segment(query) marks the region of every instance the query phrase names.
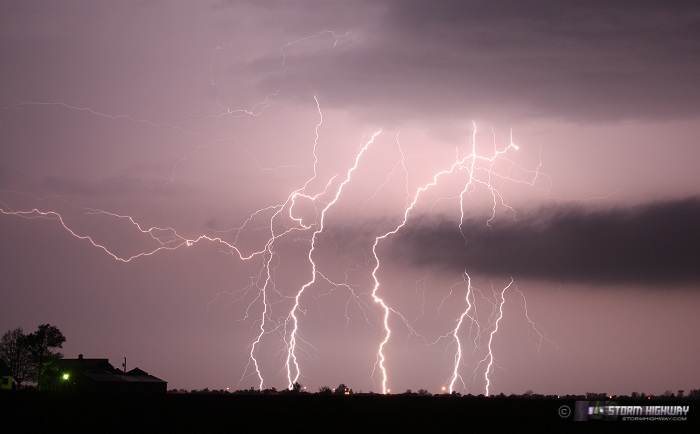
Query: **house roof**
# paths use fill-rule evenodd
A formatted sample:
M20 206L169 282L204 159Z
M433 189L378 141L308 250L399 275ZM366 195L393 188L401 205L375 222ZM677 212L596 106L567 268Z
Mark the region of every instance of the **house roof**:
M84 372L83 376L97 382L143 383L166 383L165 381L150 375L139 375L117 374L112 374L105 372Z
M132 382L153 383L166 383L165 381L154 376L150 375L127 375L121 375L126 381Z
M108 359L89 359L81 357L74 359L59 359L56 364L60 370L68 371L75 376L81 376L97 382L118 382L141 383L166 383L165 381L151 375L137 367L125 373L120 370L115 368L109 363Z
M69 370L78 373L94 369L101 369L111 373L116 369L109 363L108 359L91 359L79 358L77 359L60 359L56 361L56 366L61 370Z

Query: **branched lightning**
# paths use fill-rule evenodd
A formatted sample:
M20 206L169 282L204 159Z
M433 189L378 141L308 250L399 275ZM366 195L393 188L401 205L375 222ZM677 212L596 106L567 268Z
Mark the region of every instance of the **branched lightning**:
M527 301L524 293L515 285L515 290L520 296L521 301L521 305L530 328L537 336L537 347L539 351L542 347L545 341L546 342L556 348L556 343L548 337L546 333L541 326L530 318L527 306Z
M473 315L469 313L472 309L472 301L469 297L473 298L471 283L471 279L466 272L464 275L464 282L467 288L465 299L467 303L467 307L460 316L456 326L452 331L453 339L457 346L457 350L454 357L454 369L449 384L449 393L453 392L456 381L459 379L464 386L464 382L459 372L459 368L462 358L462 346L461 341L458 335L464 321L465 317L470 319L470 325L478 324Z
M56 106L75 111L84 112L107 119L118 120L126 120L135 123L145 124L157 128L169 128L180 132L184 134L197 135L203 135L206 133L188 130L176 125L165 123L157 123L150 120L137 118L128 115L118 114L117 115L104 113L93 109L89 107L84 107L72 105L64 102L56 101L51 102L45 101L36 102L30 101L21 101L14 105L2 108L6 110L14 107L26 105L27 106Z
M264 376L260 351L264 340L275 336L283 342L277 356L284 360L279 371L290 389L302 378L302 359L314 356L316 349L304 337L301 321L305 313L305 300L316 284L325 282L333 288L347 288L350 294L345 309L346 326L350 323L348 306L352 301L359 306L366 322L381 334L371 370L372 381L378 375L382 394L389 393L390 365L389 343L401 326L411 335L427 341L416 326L390 302L390 293L380 277L385 256L381 252L382 244L408 226L427 190L435 189L447 178L462 182L458 196L460 218L456 224L467 244L470 236L465 230L466 200L478 188L485 189L491 200L491 213L485 224L490 227L500 209L505 209L515 220L516 212L501 194L500 187L507 182L534 184L540 175L539 168L529 172L507 158L506 154L518 149L511 132L510 143L500 150L494 140L493 151L486 156L477 152L476 125L471 129L471 143L466 153L457 147L453 159L444 168L433 173L428 182L412 190L405 154L397 132L395 140L400 156L380 183L366 197L365 204L375 198L397 173L403 173L405 192L403 210L392 229L380 234L372 233L371 257L367 252L364 262L357 264L356 269L371 270L364 293L351 284L346 270L345 281L332 279L318 265L318 244L327 225L328 212L342 199L344 190L355 178L359 167L368 157L368 151L382 131L375 131L356 153L349 168L324 180L320 179L318 150L321 130L324 120L319 99L313 96L319 121L315 125L311 164L270 167L259 162L246 148L238 147L255 162L260 171L276 170L287 167L311 167L309 177L291 189L275 203L253 211L236 227L188 237L172 227L151 226L140 223L137 217L99 209L74 206L80 216L70 218L58 211L39 207L17 210L0 199L0 215L54 221L70 235L99 249L116 261L128 263L164 252L190 247L201 242L217 245L222 253L230 254L242 262L251 261L257 266L245 287L218 293L210 303L227 294L237 303L249 298L242 320L250 324L252 338L246 351L247 362L238 383L252 377L261 390L270 383ZM447 339L455 350L448 380L449 391L454 392L460 383L463 390L466 386L463 370L468 342L474 345L473 355L481 350L470 376L475 379L482 368L486 395L490 394L491 380L495 365L493 342L503 318L506 293L512 287L518 294L530 329L539 336L538 349L546 342L552 343L540 325L530 318L524 293L519 290L512 279L491 301L472 285L472 279L465 270L460 282L452 285L437 309L437 319L447 300L463 286L465 307L449 329L431 344ZM280 241L293 235L307 243L308 249L305 260L310 274L308 280L290 295L279 289L274 276ZM126 223L149 246L135 253L123 254L73 222L97 217L104 217ZM280 97L280 90L268 94L265 99L244 109L233 109L222 104L222 92L213 79L210 84L220 91L216 101L220 112L209 116L218 120L224 117L259 117ZM109 115L93 109L59 102L22 102L17 105L54 106L115 120L125 120L154 127L173 129L185 134L203 134L169 124L162 124L125 115ZM200 152L216 144L236 141L235 137L213 139L195 147L175 161L165 188L174 181L178 167ZM350 35L324 31L287 43L280 48L283 68L290 46L329 34L336 42ZM262 242L254 248L241 248L239 241L243 232L254 230L264 233ZM486 324L479 323L476 293L493 305L493 312ZM520 172L531 175L527 180L496 170L497 161L505 161ZM307 221L296 209L300 202L311 202L316 215ZM429 271L423 279L423 303L419 317L425 316L425 288ZM272 312L277 303L283 306L283 315L276 317ZM322 182L323 188L311 188Z
M460 220L459 227L466 241L466 237L462 229L462 223L464 219L464 203L463 199L476 185L481 185L487 188L491 194L493 200L492 215L487 224L495 218L497 205L501 205L514 213L513 209L504 200L497 188L492 185L492 178L496 176L503 179L511 179L506 175L499 175L494 172L493 165L500 157L512 149L516 151L519 147L512 142L512 135L510 143L505 149L499 150L495 147L492 155L488 156L479 155L476 150L476 126L474 123L472 133L471 152L461 157L457 149L455 160L451 166L434 174L431 181L417 189L412 200L405 209L401 222L392 230L376 238L372 250L374 256L375 264L372 274L374 285L372 293L375 302L380 305L383 311L384 336L378 347L375 370L378 366L380 372L382 392L387 393L387 380L386 356L383 352L391 337L391 329L389 325L389 313L393 311L379 295L380 282L377 275L381 263L376 250L380 242L397 233L408 223L410 213L416 207L421 195L438 184L440 178L445 177L461 171L466 171L468 175L460 196ZM471 308L471 304L467 295L468 307L461 316L453 332L458 345L455 368L450 384L451 389L458 376L457 371L459 362L462 358L461 347L457 334L465 317ZM535 172L530 184L535 182L538 172ZM485 179L479 177L479 172L485 173ZM491 354L490 339L489 344L489 354ZM486 374L488 380L488 369Z
M512 277L510 283L504 287L500 294L500 302L498 302L498 313L493 323L493 327L489 335L489 338L487 346L487 356L481 361L489 360L484 373L484 378L486 382L485 391L486 396L489 396L490 380L490 374L493 369L494 360L492 344L494 336L498 330L499 324L503 316L503 305L505 301L505 292L513 283Z
M333 47L336 47L340 39L349 36L351 32L349 31L341 35L336 34L333 30L323 30L314 34L303 37L296 40L285 43L280 49L282 57L282 66L285 66L286 61L287 49L292 46L303 42L308 40L313 39L319 38L325 35L330 35L334 40Z
M312 266L312 275L311 280L300 289L295 298L295 303L290 312L289 319L292 329L289 341L289 347L286 364L289 383L288 387L291 389L293 385L298 379L300 375L300 370L297 359L296 352L297 337L299 332L297 312L299 308L300 298L305 290L316 282L317 274L316 264L313 259L313 255L315 248L318 235L323 231L326 213L338 200L345 185L350 182L351 176L358 166L361 158L368 148L374 141L381 131L377 131L371 137L356 156L354 164L348 171L344 180L339 186L333 199L327 203L321 212L320 221L318 227L314 232L311 239L311 247L309 251L308 258Z

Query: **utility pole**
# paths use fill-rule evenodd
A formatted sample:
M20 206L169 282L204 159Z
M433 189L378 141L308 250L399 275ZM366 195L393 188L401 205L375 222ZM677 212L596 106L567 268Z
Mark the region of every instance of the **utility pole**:
M124 374L125 373L127 372L126 367L127 358L125 356L124 358L124 362L122 364Z

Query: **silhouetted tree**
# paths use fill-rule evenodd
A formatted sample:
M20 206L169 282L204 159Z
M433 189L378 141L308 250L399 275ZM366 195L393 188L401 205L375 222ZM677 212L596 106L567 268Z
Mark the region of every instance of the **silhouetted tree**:
M36 331L27 336L26 340L31 356L34 377L40 389L42 383L52 374L51 367L52 363L64 356L60 352L55 351L56 348L61 348L66 339L60 330L56 327L49 324L41 324Z
M26 379L31 379L33 366L27 340L27 336L23 333L23 329L20 327L7 331L0 340L0 358L2 358L13 373L13 377L19 386Z
M189 390L180 388L182 389L174 389L168 390L167 394L188 394L190 393Z
M327 386L323 386L319 388L319 392L318 393L322 395L330 395L334 392Z
M295 393L300 393L302 389L302 385L298 382L295 382L292 386L291 391Z
M343 383L341 383L335 390L335 395L342 395L349 394L349 388Z
M426 389L422 389L422 388L418 390L417 393L418 396L431 396L431 395Z

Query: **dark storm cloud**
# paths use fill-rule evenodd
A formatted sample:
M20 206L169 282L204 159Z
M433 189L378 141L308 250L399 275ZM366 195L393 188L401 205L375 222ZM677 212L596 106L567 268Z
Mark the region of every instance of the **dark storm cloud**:
M289 86L305 92L316 92L327 101L346 108L363 107L367 116L404 117L426 116L435 117L553 117L575 120L666 119L700 114L700 88L695 84L700 71L700 6L693 2L622 1L618 2L504 1L495 2L453 1L432 2L412 1L383 1L384 8L372 5L372 14L348 24L331 17L329 23L338 23L340 32L352 30L351 37L333 49L317 51L299 50L288 53L284 70L266 76L261 82L262 87Z
M423 220L404 229L391 243L391 248L412 266L440 266L456 270L496 276L509 276L550 281L652 285L673 285L700 281L700 198L695 197L688 199L653 203L633 207L596 210L587 210L579 206L547 206L518 217L517 223L502 220L492 223L492 230L485 223L485 218L464 221L463 229L468 241L463 238L455 222Z

